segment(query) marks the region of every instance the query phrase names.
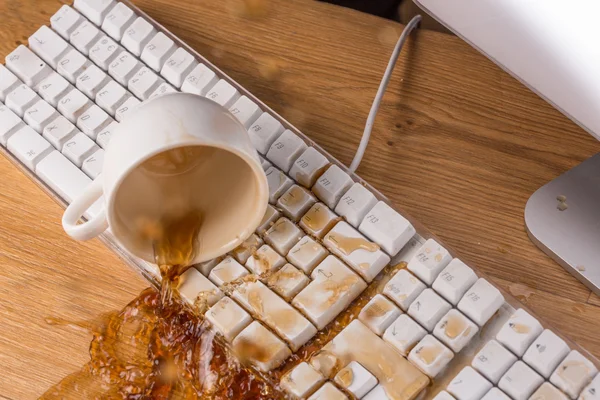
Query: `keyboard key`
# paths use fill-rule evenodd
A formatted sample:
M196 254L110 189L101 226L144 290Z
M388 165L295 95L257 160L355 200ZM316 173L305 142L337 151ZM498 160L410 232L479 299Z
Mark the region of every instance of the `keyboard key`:
M461 351L469 342L474 335L479 331L478 327L461 313L455 309L452 309L440 320L433 330L433 334L454 352L457 353Z
M323 329L327 325L340 313L347 308L350 303L366 288L365 282L334 256L329 256L320 264L315 268L311 274L312 282L296 296L292 302L293 305L304 313L319 330Z
M349 175L344 172L336 165L331 165L317 180L315 184L312 188L312 190L318 198L324 202L330 208L334 209L344 193L352 186L353 182Z
M267 372L280 366L291 354L290 349L277 337L257 321L253 321L250 325L243 330L233 341L233 350L241 359L250 363L256 367L259 371Z
M90 106L91 108L92 102L82 93L76 89L71 89L58 103L58 111L74 124L77 120Z
M411 223L385 203L380 200L367 215L360 225L359 230L369 238L377 243L391 256L395 256L408 242L415 234L416 232Z
M348 400L348 397L331 383L327 382L315 393L307 400Z
M40 99L24 112L24 118L25 123L32 127L36 131L41 134L46 126L54 119L58 116L56 110L49 104L43 100Z
M34 88L53 71L42 59L41 59L28 48L23 45L19 45L16 49L6 56L5 60L7 68L19 78L23 82L28 86Z
M16 132L21 129L24 125L23 121L11 110L5 105L0 105L0 143L5 146L8 139L11 136Z
M273 225L275 221L279 219L280 215L279 211L278 211L273 207L271 205L267 205L267 209L256 231L261 234L262 234Z
M433 239L428 239L422 246L408 264L407 268L428 285L432 285L439 274L450 262L452 258L448 251L440 245ZM457 303L462 294L456 300Z
M387 395L387 394L383 386L379 384L364 397L363 396L363 400L391 400Z
M435 400L455 400L454 397L444 390L442 390L432 399Z
M6 98L5 105L10 108L13 112L21 117L23 117L26 110L33 106L36 102L40 100L39 96L29 87L25 84L21 84L14 89Z
M106 127L101 130L98 134L96 138L96 141L98 145L104 149L108 148L107 147L113 132L114 132L118 125L117 121L113 121Z
M88 175L91 179L95 179L101 174L103 166L104 158L104 149L99 149L89 157L83 161L82 166L82 171Z
M122 45L137 57L141 55L142 51L155 34L156 32L150 23L139 16L128 28L125 32L121 40Z
M109 76L96 65L90 65L76 80L76 87L91 99L95 99L98 93L110 80Z
M434 337L431 335L426 335L410 352L407 359L410 361L422 371L429 376L433 378L450 362L455 355L445 346Z
M490 340L478 353L473 359L472 366L482 374L489 380L495 384L497 384L500 379L506 372L517 360L517 359L514 355L495 340Z
M294 265L303 271L307 274L310 274L315 267L322 261L324 260L328 253L325 248L308 236L304 236L290 251L287 255L287 259Z
M521 361L518 361L512 365L498 383L498 387L515 400L527 400L533 393L543 382L543 378L527 365Z
M65 55L69 48L68 43L56 33L47 26L42 26L28 39L29 47L40 57L54 69L56 69L58 61Z
M598 400L600 397L600 375L599 373L585 389L584 389L579 398L579 400Z
M285 264L285 259L269 246L267 245L263 245L247 259L245 266L249 270L254 274L261 275L278 270Z
M180 47L172 54L163 66L160 72L162 76L176 88L180 88L182 85L184 80L198 63L194 57L184 49Z
M598 372L597 368L586 358L576 350L572 350L556 369L550 378L550 382L568 395L575 400L579 394L592 380Z
M105 32L115 40L120 41L125 31L133 22L137 17L135 13L127 6L123 3L117 3L106 16L102 24L102 30Z
M228 109L235 103L240 96L239 92L229 83L223 79L221 79L211 88L207 91L206 97L214 101L220 105Z
M354 183L346 193L344 193L341 199L335 208L335 212L346 219L346 221L357 229L369 211L376 205L377 200L373 194L369 191L360 183Z
M92 181L80 170L64 156L57 151L52 151L49 155L41 160L37 166L35 171L37 176L69 204L73 200L81 195L85 189ZM85 214L86 217L97 215L99 211L103 208L103 199L99 199Z
M4 65L0 64L0 101L5 101L7 95L16 89L21 83L17 77L8 69Z
M255 253L258 249L263 243L262 239L255 234L252 234L250 237L232 251L231 254L240 264L245 264L250 256Z
M68 81L56 72L52 72L48 77L41 82L38 88L38 94L46 101L54 107L57 107L59 100L72 88Z
M314 237L321 238L331 230L336 223L341 219L322 203L318 203L313 205L305 215L301 219L299 225L308 233Z
M560 362L566 357L569 352L569 348L565 341L560 338L550 330L546 329L540 335L531 345L523 357L524 361L544 377L548 379Z
M270 228L266 232L264 236L265 242L269 244L277 251L281 254L287 254L291 249L303 237L303 232L293 223L288 219L282 217Z
M492 384L472 368L467 366L458 373L448 385L447 390L451 394L458 400L479 400L492 388Z
M155 34L144 48L141 55L141 60L156 72L160 72L163 66L167 60L176 49L175 43L162 32Z
M243 124L246 129L249 129L252 123L254 123L257 119L262 113L262 110L251 100L247 96L242 96L230 107L229 111Z
M354 360L336 374L334 381L338 386L349 392L357 398L360 399L373 389L378 383L377 379L366 369L361 365L355 361Z
M356 361L377 378L379 382L385 382L385 392L390 399L412 399L417 398L419 393L429 385L429 379L415 367L394 350L391 346L372 332L358 320L354 320L330 342L324 346L322 351L310 360L310 364L326 377L330 377L336 365L347 365L352 361ZM337 362L331 363L332 354ZM383 399L382 397L373 397L378 400Z
M331 252L335 254L348 264L368 282L371 282L383 269L388 264L390 260L389 256L380 250L379 245L369 241L365 237L344 221L340 221L329 232L323 239L323 243Z
M530 398L532 400L568 400L569 398L563 393L551 384L545 381L533 394Z
M207 278L194 268L188 268L179 278L177 289L183 299L193 306L197 305L197 301L201 302L198 305L205 307L212 306L216 303L223 297L223 293L211 282Z
M322 375L306 362L302 362L281 378L281 385L284 390L298 398L305 398L313 393L325 380Z
M424 338L427 333L428 332L406 314L402 314L387 328L382 338L389 343L395 348L404 356L406 357L416 344Z
M248 131L253 145L260 154L266 154L273 143L284 130L282 124L269 114L265 112L254 122Z
M96 96L96 101L97 105L104 109L108 113L114 116L118 108L121 107L128 98L129 94L126 89L125 89L115 81L111 80L109 83L102 88L100 90Z
M72 162L79 167L81 167L85 159L86 159L98 150L98 146L88 137L84 133L78 132L69 140L65 144L63 148L62 153Z
M303 140L299 138L296 134L289 130L285 130L271 146L266 156L273 164L282 170L287 173L296 159L302 154L307 147Z
M301 218L316 201L313 195L305 189L297 185L294 185L281 196L277 202L277 206L282 210L285 216L296 222Z
M481 277L466 293L457 306L459 310L463 312L469 318L480 326L483 326L499 309L504 303L504 298L500 292L492 285Z
M451 309L451 305L431 289L427 288L421 292L409 307L407 313L430 332L432 331L440 319Z
M270 288L287 301L289 301L299 293L303 289L307 286L310 281L300 270L296 269L293 265L288 263L268 278L267 283Z
M227 257L222 261L214 268L213 268L208 277L213 283L219 287L227 283L229 283L244 276L248 275L248 271L241 265L235 260L231 257Z
M77 125L80 130L92 139L95 140L99 132L114 120L108 116L109 115L97 106L97 105L93 105L85 111L77 120Z
M286 176L283 172L274 167L270 167L265 173L269 187L269 201L271 204L275 204L281 195L287 191L292 185L293 181Z
M52 29L55 31L65 39L68 40L75 29L83 20L82 16L76 11L67 5L63 5L50 19Z
M289 344L292 351L296 351L317 333L317 329L305 318L301 314L282 299L260 281L243 283L234 290L233 294L233 298L239 302L245 309L266 325L272 329Z
M491 389L487 393L482 399L483 400L512 400L506 394L499 389L495 387ZM541 399L536 399L539 400L543 400Z
M42 133L43 137L51 143L57 150L61 151L63 148L65 143L69 140L78 132L74 124L67 120L63 115L58 116L46 126Z
M57 72L70 82L71 84L75 84L78 77L88 69L92 64L89 60L78 51L74 49L70 49L67 53L59 62L57 68Z
M89 58L98 66L105 71L107 71L111 63L116 57L120 53L121 49L119 45L106 35L104 35L90 48L89 53Z
M198 264L195 264L194 267L195 268L204 275L208 277L208 276L214 267L216 267L222 260L221 256L217 258Z
M206 312L205 316L211 323L216 330L221 333L227 342L232 342L235 337L252 322L251 316L241 307L234 301L227 297L223 297Z
M533 317L523 309L518 309L503 326L497 334L495 339L518 356L521 357L532 343L541 333L543 329L540 323Z
M88 57L91 46L99 40L103 33L95 26L91 23L84 19L75 29L71 34L69 39L72 45L84 55Z
M384 288L383 293L397 304L402 310L407 311L412 302L417 298L422 291L426 289L426 286L409 272L403 269L395 274L388 282Z
M6 146L9 151L30 170L34 171L37 164L46 156L54 150L48 141L43 138L30 127L28 126L24 126L8 138Z
M119 83L123 86L127 86L130 80L138 71L142 66L142 65L136 58L126 51L122 51L114 60L110 65L108 69L109 74Z
M165 82L162 82L158 87L150 96L149 99L160 96L170 93L174 93L178 91L172 87L172 86Z
M147 100L163 81L153 71L146 67L143 67L137 71L137 72L131 79L128 84L128 88L138 99L143 100Z
M290 177L306 188L311 188L317 180L330 165L329 161L323 155L313 148L309 147L303 151L303 152L297 159L292 166L289 173Z
M124 118L135 110L141 103L136 97L130 96L122 105L117 108L115 115L115 119L119 122L123 121Z
M432 286L436 291L452 304L456 305L464 295L469 288L477 281L477 277L473 270L457 258L455 258L449 263L437 277Z
M75 8L91 21L98 26L102 25L104 19L115 4L114 0L75 0L74 5Z
M380 294L377 294L365 305L359 314L357 318L379 336L383 335L387 328L399 317L402 312L397 306L385 297Z
M181 88L182 92L195 94L203 96L219 82L219 79L215 73L203 64L201 63L197 65L185 79ZM253 123L262 113L259 111L253 121L248 123ZM241 112L243 110L239 109L237 110ZM248 125L247 129L251 127Z

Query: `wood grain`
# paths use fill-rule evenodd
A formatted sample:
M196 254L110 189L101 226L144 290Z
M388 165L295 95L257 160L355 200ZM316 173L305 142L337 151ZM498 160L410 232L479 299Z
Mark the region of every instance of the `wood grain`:
M382 106L359 174L441 238L466 261L484 270L502 287L526 300L523 293L531 293L527 303L533 310L599 357L600 345L596 331L600 317L600 300L528 241L523 224L523 208L529 196L542 185L599 151L600 144L539 98L456 37L421 30L412 37L397 66ZM136 5L200 52L346 164L350 162L359 140L365 119L401 25L345 9L306 0L270 0L264 18L254 19L244 17L238 0L134 0ZM123 306L147 284L97 241L78 243L68 239L60 227L61 209L5 159L0 157L0 371L0 398L32 399L85 362L90 338L83 332L49 326L43 319L48 316L82 321ZM62 3L56 0L0 0L0 54L2 58L49 19Z

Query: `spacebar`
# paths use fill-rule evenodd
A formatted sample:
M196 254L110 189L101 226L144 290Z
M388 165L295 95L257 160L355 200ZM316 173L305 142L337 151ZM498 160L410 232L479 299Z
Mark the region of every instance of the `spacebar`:
M342 368L355 360L374 375L383 387L389 399L394 400L413 400L429 385L429 378L399 354L396 350L374 333L358 320L354 320L318 353L310 361L311 365L326 377L331 377L337 368Z
M80 170L63 155L57 151L54 151L40 161L35 170L37 176L61 197L66 203L71 203L76 197L80 196L88 185L92 183L91 179ZM102 207L103 197L93 204L85 214L86 218L90 218L96 215L101 211Z

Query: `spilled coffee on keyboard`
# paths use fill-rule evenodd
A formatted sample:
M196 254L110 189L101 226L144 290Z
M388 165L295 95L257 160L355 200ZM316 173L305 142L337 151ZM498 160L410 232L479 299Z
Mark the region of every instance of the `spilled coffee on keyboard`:
M204 228L206 210L196 209L189 191L179 190L177 199L172 199L158 220L139 214L135 226L139 240L151 241L156 263L160 268L162 283L158 291L152 288L146 289L120 312L114 312L96 321L71 323L49 318L47 323L71 325L86 329L93 335L90 351L90 361L79 371L67 377L43 395L43 399L83 398L164 399L270 399L287 397L265 378L241 364L221 338L217 336L203 316L209 307L208 300L211 293L205 292L198 295L192 308L178 294L177 288L181 276L202 248L199 232ZM144 165L145 173L160 174L183 174L198 164L198 152L173 151L150 160ZM260 350L247 342L240 357L248 356L260 360ZM247 277L240 282L247 282L258 278ZM236 282L228 285L232 291Z

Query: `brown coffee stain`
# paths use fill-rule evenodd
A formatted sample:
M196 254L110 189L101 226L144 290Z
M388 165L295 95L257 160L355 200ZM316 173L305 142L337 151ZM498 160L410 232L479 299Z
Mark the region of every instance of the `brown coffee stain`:
M344 388L349 388L352 383L354 379L354 375L352 370L350 367L346 367L339 371L334 380L337 384Z
M299 186L295 185L282 196L280 200L282 204L288 207L293 208L297 206L309 196L308 192L304 189Z
M252 255L254 262L254 268L257 272L257 273L261 275L267 273L273 269L274 263L278 260L277 254L259 250Z
M583 362L574 360L575 361L568 361L561 364L557 370L558 375L568 383L579 383L585 377L589 376L590 372L590 367Z
M268 13L269 7L269 0L236 0L233 4L232 11L239 17L243 18L256 19L260 19L266 17Z
M516 323L509 323L509 327L515 332L519 334L526 334L530 332L531 330L532 329L528 326L524 324Z
M364 315L368 318L377 319L375 318L380 318L386 314L391 311L391 307L383 301L378 302L373 302L368 305L363 309Z
M248 302L256 314L262 316L264 313L264 309L262 299L260 295L257 291L251 290L250 290L247 295L248 299Z
M330 218L330 217L325 206L321 204L316 204L303 216L301 220L306 226L310 230L314 232L322 232L317 236L321 237L332 228L337 222L341 220L340 218Z
M267 285L273 289L277 293L289 301L292 299L284 294L287 292L286 288L290 283L294 284L303 278L304 274L295 268L293 267L289 268L283 267L283 268L271 275L267 281ZM293 293L292 296L296 294L297 293Z
M434 258L435 261L439 263L440 261L441 263L443 256L442 258L442 254L438 253Z
M441 349L437 346L424 346L416 350L417 355L425 364L429 365L433 364L437 359L441 353Z
M576 268L577 270L581 272L585 272L586 270L585 266L581 265L578 265Z
M461 335L468 335L470 331L470 327L467 326L465 320L455 315L451 315L444 323L444 332L447 337L451 339L454 339Z
M521 284L510 284L508 287L508 291L521 302L524 304L527 304L532 296L536 294L535 292L526 286Z
M322 310L330 307L334 304L344 295L349 291L351 287L357 284L361 279L357 276L348 276L340 281L334 281L326 280L322 282L321 288L322 290L330 293L330 294L326 302L320 304Z
M261 245L261 241L256 234L253 234L245 241L232 251L232 255L239 261L244 264L247 259L246 254L254 254Z
M331 165L330 163L326 163L325 165L319 168L310 175L302 170L298 172L296 177L298 182L304 182L307 187L312 187L321 176Z
M329 242L334 244L337 249L345 255L349 255L355 251L360 249L365 250L371 252L375 252L379 250L380 246L361 237L351 237L345 236L337 232L331 232L326 236L325 240Z

